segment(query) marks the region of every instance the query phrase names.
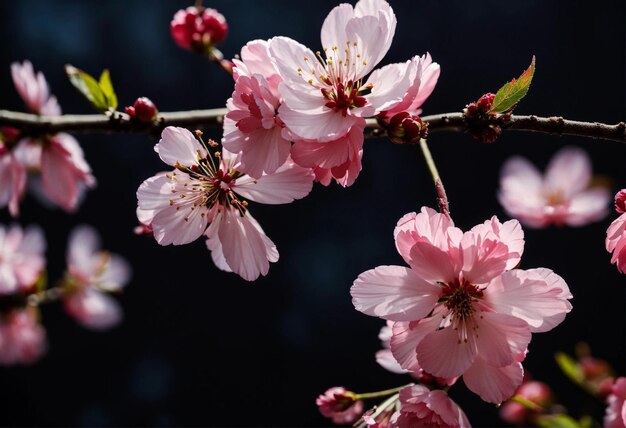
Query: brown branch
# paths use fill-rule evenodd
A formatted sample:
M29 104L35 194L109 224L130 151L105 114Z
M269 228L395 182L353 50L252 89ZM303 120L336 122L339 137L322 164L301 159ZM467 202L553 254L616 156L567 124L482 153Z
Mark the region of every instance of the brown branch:
M178 126L190 128L204 128L214 126L221 126L226 109L211 109L160 113L157 122L150 124L141 123L130 119L126 114L118 112L110 114L46 116L40 116L32 114L0 110L0 126L14 127L29 135L50 134L61 132L110 133L145 133L158 135L167 126ZM536 132L560 135L568 135L622 142L626 144L626 125L622 122L612 125L595 122L584 122L568 120L561 117L546 117L511 115L508 122L494 121L494 124L502 125L503 129L510 130ZM462 113L447 113L422 117L424 121L429 123L428 129L430 133L445 131L456 132L464 132L467 127ZM383 133L375 118L367 120L368 136L378 136Z

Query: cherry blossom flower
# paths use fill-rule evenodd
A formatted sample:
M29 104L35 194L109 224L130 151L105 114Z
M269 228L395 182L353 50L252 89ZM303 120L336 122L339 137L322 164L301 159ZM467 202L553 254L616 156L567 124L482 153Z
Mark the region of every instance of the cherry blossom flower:
M95 181L90 168L84 158L83 152L75 138L65 132L40 138L23 137L16 144L4 145L0 153L0 206L8 205L12 215L17 216L19 212L18 204L25 194L26 173L33 175L31 182L34 194L43 199L44 203L52 202L70 213L76 209L86 188L95 187ZM31 111L37 114L60 115L61 111L55 97L50 95L48 85L42 73L35 74L31 63L26 60L23 64L15 63L11 65L12 76L16 89Z
M419 367L434 376L450 379L461 375L467 387L487 402L499 403L511 396L522 380L523 370L521 365L532 333L548 331L560 323L571 309L569 289L563 279L550 270L543 268L527 270L512 269L519 263L524 247L523 231L516 219L501 224L495 216L464 233L448 217L424 206L419 214L411 213L401 218L394 232L397 249L410 267L382 266L362 273L354 282L351 291L355 308L363 313L394 321L390 348L401 367L411 371Z
M224 148L233 153L240 153L240 171L259 179L264 173L270 174L286 163L291 149L291 142L287 132L283 135L284 124L276 115L282 99L277 89L282 80L270 60L267 41L257 40L248 43L241 49L241 60L235 59L233 73L236 79L235 88L231 98L227 102L228 111L224 120L224 136L222 141Z
M622 213L618 218L613 221L607 230L607 234L605 244L607 251L612 253L611 263L616 265L618 269L621 273L626 273L626 216L625 211L626 189L622 189L615 195L615 204L617 213Z
M101 246L98 234L92 227L83 225L74 229L70 235L67 256L68 271L65 278L63 300L66 311L85 327L96 330L103 330L118 324L122 318L122 311L116 300L106 293L117 292L129 281L131 274L131 268L125 259L118 255L99 250Z
M607 399L607 406L604 418L604 428L622 428L626 427L626 377L619 377L614 384L611 393Z
M321 32L321 40L324 53L314 52L288 37L275 37L269 41L270 55L283 81L278 88L284 101L278 109L278 116L288 129L295 144L292 154L294 161L302 166L316 168L317 180L326 185L333 178L345 186L352 184L360 171L365 118L393 108L404 100L409 92L414 94L417 71L417 62L409 61L404 64L392 64L372 72L389 49L396 28L396 16L385 0L360 0L354 8L348 4L342 4L334 8L324 21ZM413 103L406 102L407 109Z
M0 364L5 365L11 365L20 364L29 365L35 362L42 357L47 349L45 328L37 321L37 311L33 308L26 309L17 309L0 315Z
M43 233L38 227L31 226L24 230L18 225L7 227L0 225L0 294L11 294L22 291L27 291L33 287L39 278L45 266L44 252L46 245Z
M506 212L527 226L541 228L552 224L574 226L581 226L604 218L608 214L609 190L603 187L590 187L592 175L591 163L587 154L581 149L569 147L561 150L551 159L544 176L527 160L518 156L511 158L504 164L501 174L501 186L498 197Z
M250 281L268 273L269 263L278 261L278 253L275 246L249 212L246 201L240 200L237 195L255 202L270 204L284 204L306 196L312 188L313 172L288 161L275 172L256 179L240 172L236 156L226 150L222 151L218 161L214 161L209 149L195 138L191 132L182 128L168 127L163 131L161 141L154 147L163 161L177 169L169 173L156 175L144 181L137 191L138 206L142 213L142 222L150 226L158 243L162 245L180 245L192 242L204 234L207 238L207 246L217 267L226 271L231 271Z
M350 424L356 421L362 415L364 406L363 401L356 399L356 394L347 390L343 387L332 387L322 394L316 399L316 403L321 413L326 417L331 419L336 424Z
M448 428L458 428L471 427L470 423L462 409L452 400L448 396L446 392L442 390L430 390L422 385L412 385L404 388L399 392L400 404L400 410L395 413L391 419L391 427L398 428L405 428L421 426L434 426Z
M198 8L191 6L184 10L179 10L174 16L170 26L171 34L177 45L184 49L192 50L199 53L205 53L214 46L224 41L227 35L228 27L224 16L214 9L206 8Z

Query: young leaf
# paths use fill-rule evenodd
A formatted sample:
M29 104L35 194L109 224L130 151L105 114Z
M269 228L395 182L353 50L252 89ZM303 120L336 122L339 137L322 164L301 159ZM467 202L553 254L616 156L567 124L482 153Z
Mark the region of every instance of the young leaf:
M99 84L100 88L105 95L108 107L113 109L117 109L118 103L117 97L114 90L110 77L109 71L108 69L104 69L100 77Z
M555 355L555 359L558 365L566 376L575 383L579 385L583 383L584 379L584 375L580 367L575 360L568 355L562 352L557 352Z
M103 72L99 83L92 76L85 72L70 65L66 65L65 69L72 84L75 87L86 97L97 110L103 112L111 108L117 108L117 99L113 90L108 71Z
M504 113L511 110L524 98L528 91L535 71L535 56L533 56L530 66L516 79L512 80L501 87L496 94L491 108L489 113Z

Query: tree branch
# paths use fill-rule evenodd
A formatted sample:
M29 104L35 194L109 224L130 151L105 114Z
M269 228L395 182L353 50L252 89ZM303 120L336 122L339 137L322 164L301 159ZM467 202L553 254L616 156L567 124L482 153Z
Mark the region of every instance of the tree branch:
M110 133L144 133L158 135L167 126L178 126L190 128L202 128L221 125L227 109L210 109L159 113L157 123L147 124L132 120L125 113L115 112L110 114L42 116L32 114L0 110L0 126L14 127L29 135L51 134L59 132ZM626 143L626 126L623 122L613 125L595 122L584 122L569 120L559 117L547 117L511 115L509 121L494 120L494 125L499 125L506 130L526 131L562 135L578 136L596 139L601 139ZM446 113L421 117L423 121L429 123L428 129L429 133L445 131L454 132L464 132L467 127L462 113ZM375 119L368 119L367 124L370 136L379 136L383 132Z

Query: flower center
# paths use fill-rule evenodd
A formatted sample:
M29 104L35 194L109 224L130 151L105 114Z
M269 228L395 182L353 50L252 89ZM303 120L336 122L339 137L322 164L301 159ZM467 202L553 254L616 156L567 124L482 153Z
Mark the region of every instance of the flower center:
M440 300L455 318L459 320L466 320L474 313L474 303L483 297L483 291L476 286L466 281L457 281L449 284L445 284L442 289L443 293Z

